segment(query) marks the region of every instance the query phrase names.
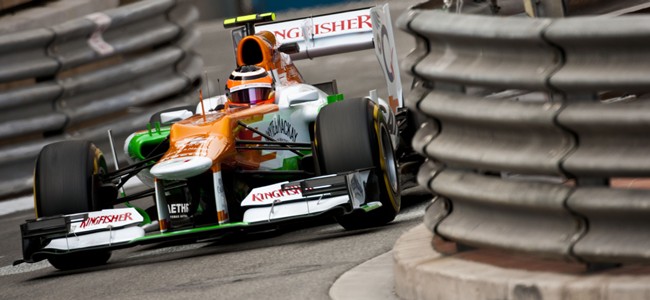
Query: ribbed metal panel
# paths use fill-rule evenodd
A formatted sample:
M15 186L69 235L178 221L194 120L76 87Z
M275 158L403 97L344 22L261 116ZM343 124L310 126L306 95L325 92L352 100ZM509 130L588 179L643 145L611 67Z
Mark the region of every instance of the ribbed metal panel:
M0 66L0 83L32 78L45 77L52 76L59 67L59 63L54 59L47 55L46 47L54 38L54 34L50 31L46 29L37 29L24 32L0 36ZM4 101L0 97L0 103Z
M646 230L650 227L650 190L626 190L606 188L583 188L577 190L569 199L568 204L570 208L589 220L589 229L584 237L577 242L574 247L575 255L585 261L596 262L632 262L646 260L650 260L650 231Z
M170 0L147 0L89 15L47 28L14 33L0 37L0 83L11 83L10 88L0 92L0 142L0 198L31 190L31 178L34 160L42 146L59 140L85 138L101 146L106 138L106 130L111 128L117 139L123 138L135 128L144 128L151 114L158 110L199 99L193 91L200 79L203 62L193 50L200 37L194 25L198 18L198 11L186 2Z
M650 262L648 224L650 191L610 186L607 180L617 177L650 177L650 103L645 93L650 90L650 64L649 58L650 16L582 17L559 19L539 19L452 14L441 11L412 10L399 18L399 27L423 41L416 43L416 48L403 62L402 69L414 75L421 86L406 97L406 106L428 117L416 134L413 143L414 149L428 158L418 174L418 182L432 191L438 197L426 210L425 225L437 235L465 246L497 248L590 263Z
M650 157L647 152L650 147L650 102L646 101L623 102L606 104L594 101L583 103L571 103L558 117L559 123L577 134L579 141L579 147L565 159L563 166L566 171L578 177L648 177L650 173Z
M440 11L420 11L407 27L418 35L428 38L429 54L413 67L414 74L432 81L438 81L458 84L541 90L547 88L547 77L560 66L560 52L543 40L541 32L550 24L550 20L517 18L499 18L470 15L460 17Z
M572 190L568 187L546 183L511 180L504 180L496 176L486 176L468 172L456 171L447 169L439 173L429 185L434 192L452 201L452 213L438 225L438 233L444 237L468 245L480 247L495 247L535 253L550 256L569 256L570 246L585 228L564 208L564 203Z
M561 175L560 161L574 146L573 138L554 124L554 118L560 106L547 103L533 103L514 101L506 99L490 99L463 94L434 90L426 96L419 106L422 112L440 121L442 130L428 145L425 150L427 156L446 163L463 167L494 171L504 171L533 174Z
M609 91L613 90L626 92L645 91L650 91L650 78L648 74L650 63L648 56L650 45L647 41L650 37L649 17L645 16L627 16L614 18L592 17L580 17L554 20L544 34L549 41L564 50L564 63L561 69L550 78L550 83L557 89L568 92L601 91Z

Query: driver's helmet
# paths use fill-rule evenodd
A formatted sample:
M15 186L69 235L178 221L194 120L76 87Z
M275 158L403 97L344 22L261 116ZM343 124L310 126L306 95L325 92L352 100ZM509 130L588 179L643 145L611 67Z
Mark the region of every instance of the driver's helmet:
M253 65L239 67L231 73L226 85L226 93L229 103L234 104L257 105L263 103L269 103L274 101L274 90L273 79L264 68Z

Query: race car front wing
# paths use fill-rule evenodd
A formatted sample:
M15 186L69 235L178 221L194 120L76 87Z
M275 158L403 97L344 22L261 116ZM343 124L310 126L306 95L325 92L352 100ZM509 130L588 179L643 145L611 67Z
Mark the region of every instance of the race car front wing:
M324 212L339 207L348 207L347 211L361 208L365 201L365 186L371 171L359 171L340 175L330 175L292 182L279 183L254 189L242 202L242 206L245 210L243 222L252 223L270 222L300 216L307 216ZM371 205L382 205L377 202Z
M233 231L255 231L270 225L274 226L283 222L312 217L329 213L336 214L347 214L356 210L369 211L381 206L381 202L366 202L366 194L365 187L371 172L370 170L359 170L353 172L323 176L290 182L283 182L253 189L240 205L245 210L242 222L234 222L173 230L166 232L145 233L142 215L133 207L120 208L76 214L47 217L30 220L21 225L23 258L13 264L28 262L33 263L53 256L95 250L111 250L144 244L166 241L174 239L205 238Z

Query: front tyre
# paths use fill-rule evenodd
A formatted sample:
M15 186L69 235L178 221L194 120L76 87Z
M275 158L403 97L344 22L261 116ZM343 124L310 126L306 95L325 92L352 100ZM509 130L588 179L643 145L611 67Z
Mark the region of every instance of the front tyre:
M118 196L114 184L100 182L100 175L107 173L107 166L101 151L89 141L64 141L45 146L41 151L37 159L34 174L34 188L35 208L37 217L45 217L72 214L99 210L112 207L112 201ZM110 257L110 251L93 251L58 255L48 259L55 268L64 270L103 264L107 262Z
M381 207L366 213L352 214L338 217L337 221L346 229L353 229L366 228L385 224L393 220L401 208L400 185L396 161L387 124L379 106L366 99L350 99L328 105L321 109L316 122L315 137L315 148L321 174L333 174L367 168L373 169L370 177L366 186L366 202L379 201L383 203Z
M106 263L110 259L111 255L111 251L101 250L95 250L93 251L86 251L77 253L67 254L63 254L55 256L49 257L48 261L51 265L57 269L62 270L71 270L92 267L102 265Z

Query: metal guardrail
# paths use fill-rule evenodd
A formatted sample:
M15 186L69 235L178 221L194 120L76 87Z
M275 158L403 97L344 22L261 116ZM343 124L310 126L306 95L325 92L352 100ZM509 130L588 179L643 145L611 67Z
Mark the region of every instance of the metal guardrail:
M431 189L439 198L427 209L425 224L437 235L469 247L490 247L524 252L594 264L649 261L650 190L628 189L608 185L611 177L650 177L650 160L647 154L650 147L650 104L643 94L650 91L650 50L647 42L650 38L650 16L580 17L561 19L540 19L451 14L442 11L413 9L398 20L400 28L414 35L418 41L415 50L406 58L404 68L416 78L419 87L406 98L407 106L424 114L429 118L413 139L413 148L430 159L417 174L419 183Z
M116 141L122 141L134 130L145 128L151 114L164 108L198 101L194 88L199 84L203 62L193 49L200 35L193 25L198 19L198 10L185 2L174 0L147 0L93 14L50 27L14 33L0 37L0 86L4 87L0 93L0 198L31 191L33 163L43 145L65 139L89 139L108 151L106 131L111 128Z

